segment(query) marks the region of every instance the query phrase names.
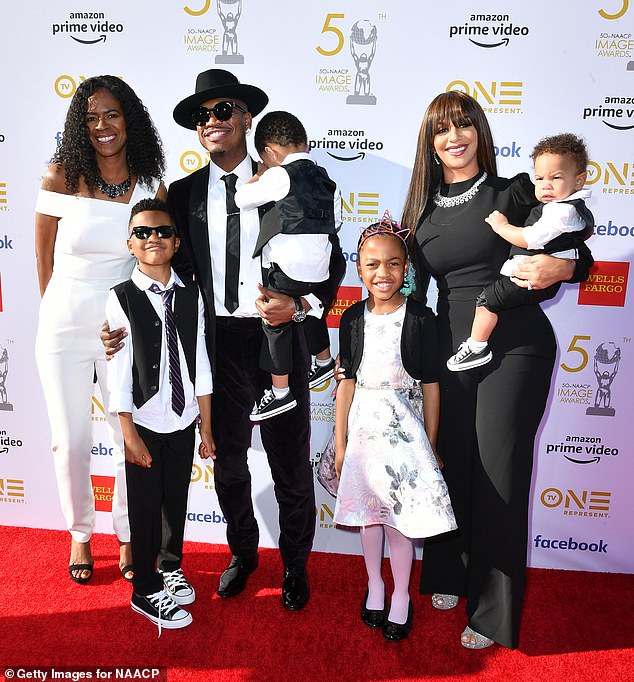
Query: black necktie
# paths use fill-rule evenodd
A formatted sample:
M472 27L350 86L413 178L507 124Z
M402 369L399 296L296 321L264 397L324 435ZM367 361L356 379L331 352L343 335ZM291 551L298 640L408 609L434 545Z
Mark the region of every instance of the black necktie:
M237 176L233 173L221 177L226 186L226 210L227 214L226 229L226 250L225 273L225 306L229 313L233 313L238 308L238 288L240 265L240 212L235 203L235 196Z
M161 290L155 282L149 288L150 291L161 295L163 301L165 316L165 323L167 344L169 359L169 375L172 391L171 402L173 411L180 416L183 414L185 404L184 391L181 374L178 347L178 339L174 316L172 308L172 300L174 293L175 285L168 289Z

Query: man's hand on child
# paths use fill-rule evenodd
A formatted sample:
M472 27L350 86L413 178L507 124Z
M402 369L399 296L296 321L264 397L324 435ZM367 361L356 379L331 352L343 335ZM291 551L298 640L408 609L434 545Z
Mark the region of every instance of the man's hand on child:
M259 315L264 322L272 326L276 326L290 321L295 310L295 305L292 297L286 295L279 292L268 289L259 284L258 287L261 295L256 300L256 307Z
M112 330L110 330L107 320L102 325L100 337L105 349L106 360L110 360L125 345L121 342L128 334L124 327Z

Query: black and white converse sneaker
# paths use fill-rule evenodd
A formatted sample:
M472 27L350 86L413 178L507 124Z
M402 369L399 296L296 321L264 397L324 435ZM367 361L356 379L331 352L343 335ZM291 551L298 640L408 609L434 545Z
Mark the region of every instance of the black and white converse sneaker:
M185 627L192 623L192 615L181 608L164 589L160 591L146 596L140 595L134 592L131 599L131 609L143 615L159 627L159 637L162 628L169 629L177 629Z
M266 389L264 395L257 406L255 406L250 416L250 420L254 422L259 422L270 418L285 412L297 406L297 402L290 391L283 398L276 398L272 390Z
M318 365L316 361L314 361L309 372L308 379L308 385L309 389L315 388L321 385L334 376L335 363L334 359L331 358L328 364L323 366Z
M493 356L488 346L481 351L476 353L470 349L467 340L459 346L457 353L447 360L447 368L451 371L463 371L483 365L489 362Z
M181 568L170 572L158 571L162 576L165 589L167 592L178 605L185 605L195 602L195 591L184 575Z

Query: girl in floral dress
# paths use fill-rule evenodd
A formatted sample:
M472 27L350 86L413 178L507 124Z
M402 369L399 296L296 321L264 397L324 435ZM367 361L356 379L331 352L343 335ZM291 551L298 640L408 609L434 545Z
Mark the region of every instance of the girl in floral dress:
M335 436L337 473L340 477L334 519L338 525L359 527L369 584L361 607L361 619L368 626L381 629L385 638L393 641L405 638L411 629L413 609L409 596L409 582L413 556L412 538L429 537L455 529L456 525L447 490L435 452L439 410L439 387L437 381L437 335L434 315L430 309L402 294L401 289L408 268L407 231L386 217L361 232L358 247L358 271L369 297L345 310L340 327L340 359L345 378L340 381L337 391ZM385 533L388 541L394 590L388 607L381 571Z

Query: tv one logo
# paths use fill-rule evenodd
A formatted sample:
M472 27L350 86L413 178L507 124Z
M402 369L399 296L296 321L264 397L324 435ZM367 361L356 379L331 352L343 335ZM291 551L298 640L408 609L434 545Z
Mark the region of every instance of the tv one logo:
M200 169L209 163L209 159L210 157L208 152L203 154L193 150L187 150L181 154L179 163L183 172L190 174Z
M449 83L446 88L446 92L454 90L461 91L470 95L480 103L484 111L488 113L520 113L523 93L523 81L493 81L486 84L480 81L475 81L473 85L458 79Z
M86 80L86 76L81 75L79 76L73 76L66 74L62 74L54 81L54 89L57 95L65 99L71 98L75 93L79 84Z
M608 518L611 504L611 492L605 491L576 491L569 489L563 492L553 486L542 491L540 498L542 505L551 509L559 508L564 516L580 516L587 517Z
M23 503L25 495L24 484L24 480L20 479L0 478L0 502L19 503Z
M604 194L634 195L634 163L625 162L621 163L615 162L605 162L603 165L595 161L589 161L587 171L586 185L590 186L597 185Z

